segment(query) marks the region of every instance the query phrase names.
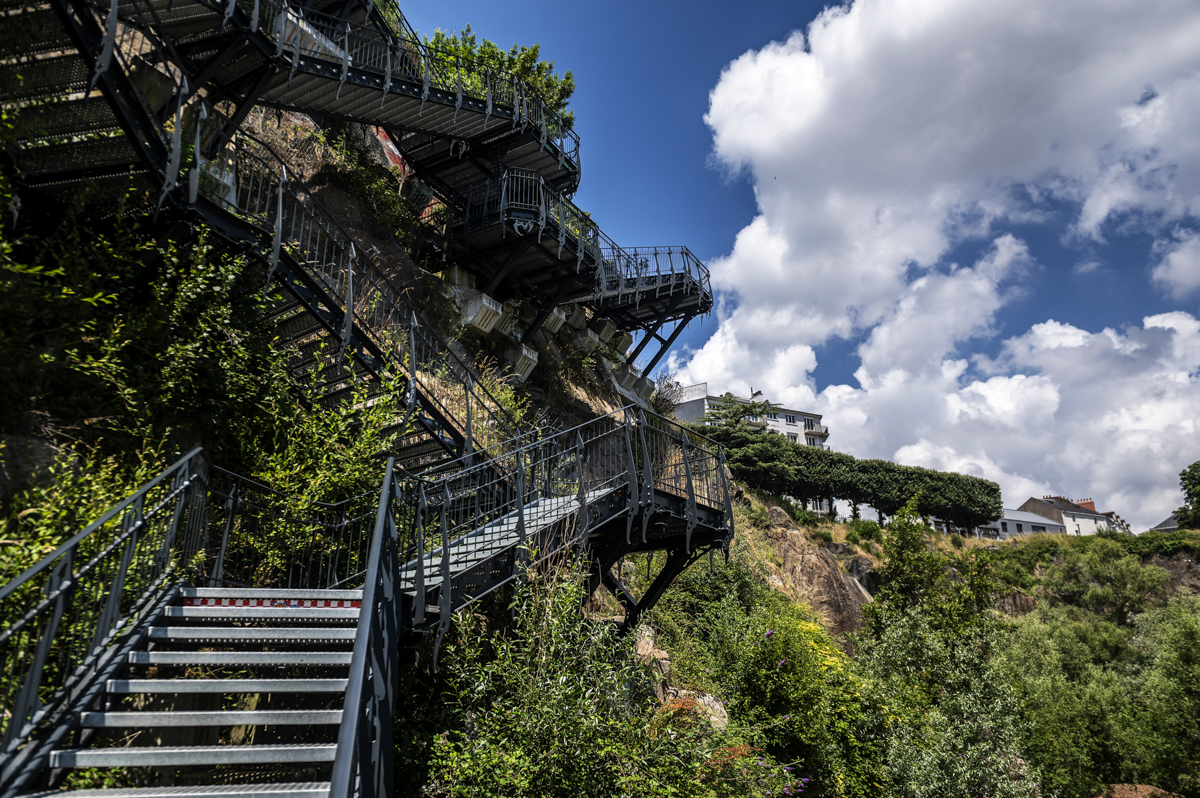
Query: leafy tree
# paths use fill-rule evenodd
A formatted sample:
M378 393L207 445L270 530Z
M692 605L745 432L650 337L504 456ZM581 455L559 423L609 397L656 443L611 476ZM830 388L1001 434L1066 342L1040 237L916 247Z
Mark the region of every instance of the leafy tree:
M426 39L426 43L443 56L442 69L453 75L460 64L464 70L473 70L476 74L489 72L497 77L502 73L516 76L532 89L547 108L562 120L564 130L572 130L575 114L567 108L576 86L572 71L560 74L555 71L555 62L542 60L540 56L540 44L526 46L514 44L509 50L504 50L488 39L479 40L469 24L459 33L451 33L435 30L433 37ZM470 87L481 96L486 86L478 85Z
M766 414L775 412L779 409L779 405L764 401L760 402L742 402L728 392L701 418L701 423L723 427L745 426L749 421L763 418Z
M1184 494L1185 504L1176 511L1177 522L1180 529L1200 529L1200 460L1185 468L1180 474L1180 485Z
M1027 766L1017 692L996 673L990 662L1002 647L1004 632L991 608L994 585L986 552L953 560L926 545L916 497L891 518L884 541L885 560L881 589L864 611L865 628L855 639L860 665L893 720L886 729L887 755L882 769L888 782L888 795L948 798L965 795L1030 796L1039 777L1036 769Z
M1099 537L1092 540L1085 551L1078 547L1070 547L1063 552L1061 563L1049 567L1043 584L1055 597L1056 601L1081 607L1105 617L1116 625L1130 625L1134 614L1144 609L1148 603L1163 596L1169 573L1164 568L1143 565L1138 557L1127 553L1119 543L1110 539Z

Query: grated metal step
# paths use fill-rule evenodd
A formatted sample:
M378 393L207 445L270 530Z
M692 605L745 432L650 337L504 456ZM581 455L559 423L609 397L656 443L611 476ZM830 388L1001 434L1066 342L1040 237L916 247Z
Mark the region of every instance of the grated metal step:
M212 765L271 764L290 764L332 762L336 755L336 744L294 744L284 745L191 746L187 747L134 747L103 749L70 749L51 752L50 767L59 768Z
M248 798L324 798L329 794L329 782L302 782L293 784L198 785L193 786L49 791L25 794L20 798L63 798L67 796L74 798L237 798L242 795Z
M332 710L215 711L125 712L85 712L80 714L80 723L85 728L128 728L206 726L221 726L335 725L341 723L343 710Z
M318 620L356 622L362 611L357 608L269 607L205 606L167 607L165 614L167 619L200 620L225 619L246 621L254 620L293 621L311 621Z
M349 679L130 679L126 680L109 680L106 684L106 692L113 694L168 693L176 694L239 693L287 693L344 692Z
M201 588L189 587L182 589L181 596L185 598L218 599L268 599L345 601L362 600L362 590L277 589L245 588Z
M152 640L268 642L333 642L350 643L354 641L356 628L253 627L247 628L215 627L179 627L152 627L149 635Z
M351 663L351 652L238 652L176 651L130 652L127 661L132 665L165 666L249 666L272 667L312 667L345 666Z

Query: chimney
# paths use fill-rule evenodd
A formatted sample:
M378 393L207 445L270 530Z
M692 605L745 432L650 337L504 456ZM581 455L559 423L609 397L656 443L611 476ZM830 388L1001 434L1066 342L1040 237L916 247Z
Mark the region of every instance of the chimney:
M1089 498L1089 499L1075 501L1074 503L1092 512L1096 512L1095 505L1093 499Z

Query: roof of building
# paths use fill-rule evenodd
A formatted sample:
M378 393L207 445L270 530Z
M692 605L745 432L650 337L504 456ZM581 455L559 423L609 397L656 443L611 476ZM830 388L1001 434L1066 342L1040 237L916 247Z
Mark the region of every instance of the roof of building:
M1178 522L1176 514L1172 513L1169 517L1150 529L1149 531L1160 531L1164 532L1175 531L1178 529Z
M1108 513L1099 512L1094 509L1094 502L1090 499L1081 501L1087 503L1085 504L1070 500L1060 496L1043 496L1039 501L1044 502L1062 511L1066 511L1081 515L1088 515L1098 517L1105 517L1112 514Z
M706 398L710 401L720 400L724 399L724 394L708 394L708 383L704 382L681 387L681 396L676 404ZM774 412L781 414L788 414L801 415L819 420L822 418L822 414L816 413L811 411L786 408L780 405ZM742 403L750 403L753 399L732 395L735 400ZM769 401L759 393L754 399L760 401Z
M997 524L1001 521L1035 524L1042 526L1046 525L1064 528L1063 525L1045 517L1037 514L1019 510L1005 508L1001 518L989 525Z

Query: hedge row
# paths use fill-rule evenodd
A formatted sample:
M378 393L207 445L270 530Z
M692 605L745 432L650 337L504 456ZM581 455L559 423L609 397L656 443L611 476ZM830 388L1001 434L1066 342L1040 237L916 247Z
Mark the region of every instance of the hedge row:
M847 454L792 442L783 436L737 422L715 426L696 426L697 430L725 446L728 464L735 477L755 488L804 500L842 500L856 506L866 505L888 517L898 511L914 496L918 496L918 511L925 516L933 516L967 529L997 520L1003 512L1000 488L995 482L967 475L899 464L879 459L857 459Z

